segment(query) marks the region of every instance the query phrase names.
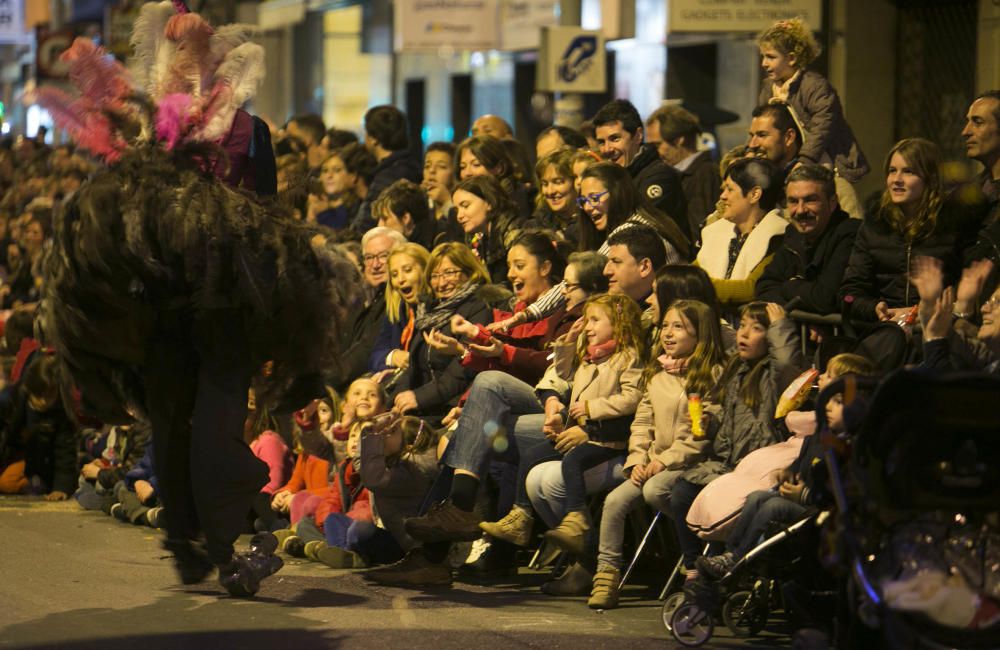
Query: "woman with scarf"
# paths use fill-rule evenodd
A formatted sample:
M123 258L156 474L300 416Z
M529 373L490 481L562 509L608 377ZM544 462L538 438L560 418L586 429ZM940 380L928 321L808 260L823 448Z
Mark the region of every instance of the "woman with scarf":
M485 267L469 247L463 244L449 242L437 246L430 255L425 276L433 294L432 300L417 305L413 321L413 331L409 349L409 364L396 383L390 396L395 410L420 416L435 424L457 404L460 397L471 382L472 374L463 367L459 358L443 354L433 349L426 341L431 331L439 331L451 336L451 319L457 315L472 323L485 324L492 321L491 293L489 285L490 277Z

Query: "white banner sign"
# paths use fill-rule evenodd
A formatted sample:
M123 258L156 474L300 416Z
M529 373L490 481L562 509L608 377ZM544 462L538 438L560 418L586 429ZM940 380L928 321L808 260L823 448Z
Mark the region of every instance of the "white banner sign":
M558 25L559 0L501 0L500 9L501 49L508 50L525 50L536 49L540 46L541 31L542 27Z
M822 0L669 0L668 32L759 32L779 20L802 17L814 31L822 29Z
M30 38L25 32L23 6L23 0L0 0L0 43L24 43Z
M494 49L499 48L498 10L498 0L396 0L394 17L395 47L396 52L407 51L475 50Z
M574 93L585 93L604 92L606 88L606 68L605 41L600 32L573 27L560 26L545 28L542 33L542 46L539 53L537 75L537 90L544 91Z

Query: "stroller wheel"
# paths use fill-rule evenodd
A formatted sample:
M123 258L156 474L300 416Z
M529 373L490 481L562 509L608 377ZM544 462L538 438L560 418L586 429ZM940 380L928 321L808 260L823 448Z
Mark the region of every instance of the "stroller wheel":
M689 602L685 602L676 609L671 620L671 631L675 639L682 645L688 647L698 647L707 642L712 636L714 629L714 623L710 613Z
M762 603L749 591L739 591L731 594L727 599L722 608L722 619L727 628L737 637L748 637L758 634L765 626L768 615L768 609L766 603Z
M675 592L667 597L661 610L663 623L669 633L673 630L671 621L675 611L685 602L685 595L681 592Z

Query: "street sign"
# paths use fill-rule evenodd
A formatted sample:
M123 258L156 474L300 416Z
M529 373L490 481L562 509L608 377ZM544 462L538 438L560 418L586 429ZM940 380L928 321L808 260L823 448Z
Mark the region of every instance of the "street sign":
M584 30L578 27L560 26L543 29L541 46L538 59L537 80L537 90L544 91L571 93L598 93L606 91L606 62L604 37L598 31Z
M822 26L822 0L670 0L669 7L668 31L672 33L681 32L760 32L780 20L801 17L815 30L820 30Z

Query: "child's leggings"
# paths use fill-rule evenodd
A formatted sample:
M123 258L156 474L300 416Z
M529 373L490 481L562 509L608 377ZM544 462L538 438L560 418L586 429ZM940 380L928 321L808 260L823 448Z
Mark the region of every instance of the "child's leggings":
M566 492L566 498L565 505L567 513L586 511L586 490L584 476L586 470L622 455L624 450L588 443L584 443L576 447L564 455L562 462L562 471Z

